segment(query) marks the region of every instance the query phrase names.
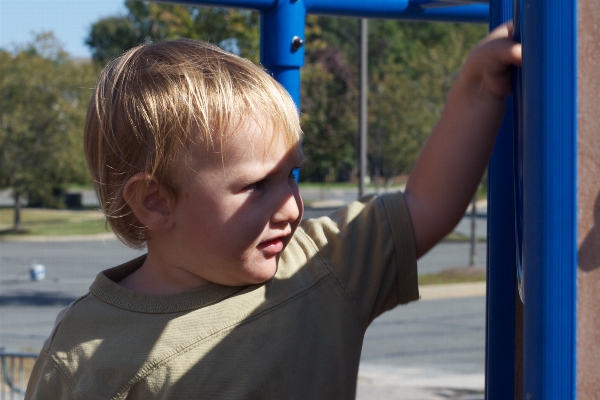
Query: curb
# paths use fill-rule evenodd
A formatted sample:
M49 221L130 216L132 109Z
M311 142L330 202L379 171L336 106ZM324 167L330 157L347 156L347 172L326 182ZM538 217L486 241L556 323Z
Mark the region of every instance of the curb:
M459 298L478 297L486 295L486 282L472 282L468 283L454 283L450 284L428 285L420 286L419 289L421 301L446 299Z

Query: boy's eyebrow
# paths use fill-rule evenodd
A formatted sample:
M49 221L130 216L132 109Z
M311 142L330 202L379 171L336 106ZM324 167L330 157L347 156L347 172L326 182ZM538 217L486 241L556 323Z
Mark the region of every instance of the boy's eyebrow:
M295 169L302 166L306 162L306 158L301 150L295 154L288 157L293 159L292 168ZM289 168L280 163L267 173L263 175L260 179L266 179L266 178L280 174ZM259 179L257 177L253 179Z
M295 169L300 167L305 163L306 159L303 153L300 150L299 154L293 156L290 158L293 158L292 169ZM278 165L265 176L267 176L276 175L282 172L288 168L283 165Z

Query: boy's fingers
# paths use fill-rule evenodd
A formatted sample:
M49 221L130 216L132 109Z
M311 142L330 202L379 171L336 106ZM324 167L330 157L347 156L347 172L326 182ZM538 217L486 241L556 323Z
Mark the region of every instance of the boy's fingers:
M495 96L504 98L511 90L510 80L511 74L510 65L518 66L522 66L522 57L521 44L513 41L510 32L512 28L510 24L504 24L493 30L480 44L473 52L463 70L466 77L474 82L480 82L485 87Z
M489 33L485 41L489 41L497 39L508 38L512 38L513 32L513 25L512 20L508 22L498 26Z
M498 58L502 63L515 65L516 66L521 66L522 62L522 49L521 44L512 40L513 28L512 20L508 22L499 26L489 33L488 35L481 44L481 49L486 52L489 52L489 56Z
M522 64L522 47L520 43L516 43L511 47L510 52L510 54L512 58L512 64L516 66L521 66Z
M485 51L487 57L491 60L495 59L500 61L501 64L521 66L522 62L522 47L520 43L516 43L509 39L497 39L488 43L481 49Z
M490 49L503 64L509 65L522 66L522 47L520 43L512 42L514 41L506 39L504 40L498 40L491 44ZM491 48L493 45L493 49Z

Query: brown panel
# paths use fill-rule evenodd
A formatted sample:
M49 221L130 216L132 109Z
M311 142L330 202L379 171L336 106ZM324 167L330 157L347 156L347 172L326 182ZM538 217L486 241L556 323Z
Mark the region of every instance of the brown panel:
M577 333L577 385L578 399L598 399L600 395L600 239L600 8L597 0L578 0L578 7L578 131L578 278L578 289L577 310L578 314Z

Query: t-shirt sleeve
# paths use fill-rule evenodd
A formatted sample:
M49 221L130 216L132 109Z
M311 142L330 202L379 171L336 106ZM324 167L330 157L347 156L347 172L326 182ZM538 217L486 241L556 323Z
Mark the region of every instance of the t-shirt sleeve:
M398 193L367 197L352 203L327 217L304 221L301 227L317 246L319 252L353 304L363 323L368 324L379 315L399 304L403 304L419 299L415 241L412 226L403 194Z
M38 400L53 399L70 400L75 398L72 387L68 382L65 376L46 351L42 350L35 363L29 379L25 396L25 400Z
M76 398L73 391L73 386L70 384L58 365L57 365L48 352L57 329L68 312L79 299L71 303L59 312L56 318L55 325L50 336L45 341L41 352L36 360L29 379L25 396L25 400L32 399L74 399Z

